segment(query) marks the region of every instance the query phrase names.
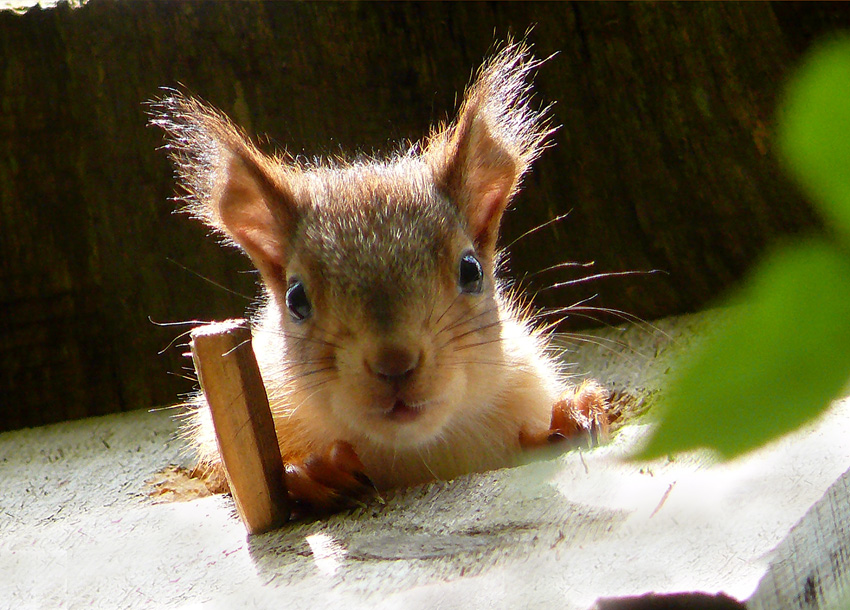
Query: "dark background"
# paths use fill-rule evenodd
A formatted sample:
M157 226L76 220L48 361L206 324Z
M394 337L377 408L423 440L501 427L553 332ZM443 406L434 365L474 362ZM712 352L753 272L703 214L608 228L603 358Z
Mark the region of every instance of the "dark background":
M159 354L182 329L150 323L239 316L249 301L197 277L195 272L250 298L258 292L246 258L217 246L200 225L173 213L174 184L159 132L146 126L145 104L164 86L181 85L228 113L249 132L268 135L269 146L308 156L393 148L398 141L421 138L433 122L451 117L463 88L494 42L536 26L529 37L539 57L558 52L537 74L538 102L556 102L557 146L544 154L505 223L503 244L561 212L573 210L570 217L511 247L513 273L520 276L566 260L595 261L594 268L579 273L658 269L664 274L608 278L581 287L540 292L538 305L563 306L598 293L593 303L649 319L694 310L713 303L777 237L817 229L816 217L778 167L773 138L775 110L784 78L817 36L850 23L850 9L844 4L786 3L435 3L179 2L134 0L0 14L0 430L173 402L194 385L176 375L188 363L177 346ZM532 291L579 276L574 272L545 272L526 282ZM573 316L568 323L578 327L589 322Z

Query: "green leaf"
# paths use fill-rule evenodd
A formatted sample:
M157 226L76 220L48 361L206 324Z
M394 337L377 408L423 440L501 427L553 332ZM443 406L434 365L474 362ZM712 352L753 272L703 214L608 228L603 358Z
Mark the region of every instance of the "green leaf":
M823 44L808 57L788 86L778 126L779 146L787 165L824 215L846 238L850 240L850 38L843 36Z
M795 428L816 416L837 396L850 377L850 260L838 248L822 241L807 241L776 251L760 268L742 292L743 302L730 312L730 317L681 367L661 406L663 411L659 426L639 460L700 447L712 447L728 458L749 450Z

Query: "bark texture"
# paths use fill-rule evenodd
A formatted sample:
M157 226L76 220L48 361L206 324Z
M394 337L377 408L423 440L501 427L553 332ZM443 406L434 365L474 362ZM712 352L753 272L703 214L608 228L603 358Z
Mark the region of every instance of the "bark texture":
M849 22L846 12L827 5L794 4L504 3L194 3L138 0L0 14L0 430L171 402L193 384L178 377L189 363L178 346L158 355L184 328L162 328L151 322L226 318L241 315L257 288L247 259L218 247L199 226L173 213L173 181L159 133L146 127L145 102L178 83L222 109L251 133L268 134L267 145L306 155L369 152L424 135L432 122L451 117L458 95L495 40L537 24L530 37L538 57L560 52L540 70L535 84L541 104L556 101L557 146L543 154L506 223L503 244L556 215L573 209L570 217L517 242L511 249L513 273L519 276L568 260L597 262L589 272L660 269L664 274L602 280L572 289L544 290L537 296L539 305L563 306L598 293L592 304L624 310L647 319L701 308L737 279L772 239L816 227L815 215L778 170L772 138L774 109L786 71L819 33ZM576 276L553 270L526 280L532 292ZM248 298L244 298L196 277L196 272Z

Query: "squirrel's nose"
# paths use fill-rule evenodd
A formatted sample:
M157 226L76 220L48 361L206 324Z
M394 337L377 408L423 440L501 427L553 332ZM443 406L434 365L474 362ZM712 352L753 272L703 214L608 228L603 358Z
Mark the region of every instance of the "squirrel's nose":
M419 364L421 356L419 350L395 346L382 346L365 358L365 364L368 371L383 381L390 383L398 383L407 380L414 372Z

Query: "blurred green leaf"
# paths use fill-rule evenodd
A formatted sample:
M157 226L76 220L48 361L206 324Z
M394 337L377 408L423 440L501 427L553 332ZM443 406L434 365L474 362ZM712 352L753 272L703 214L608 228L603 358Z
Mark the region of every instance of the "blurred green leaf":
M850 38L843 36L823 44L812 53L789 84L780 116L778 133L780 149L787 165L827 218L843 234L845 239L850 239Z
M639 459L645 459L699 447L712 446L725 457L732 457L762 444L797 427L820 413L838 394L850 377L850 258L825 241L807 241L775 252L750 280L742 295L744 302L731 312L731 318L714 333L679 371L678 378L667 393L660 425Z

